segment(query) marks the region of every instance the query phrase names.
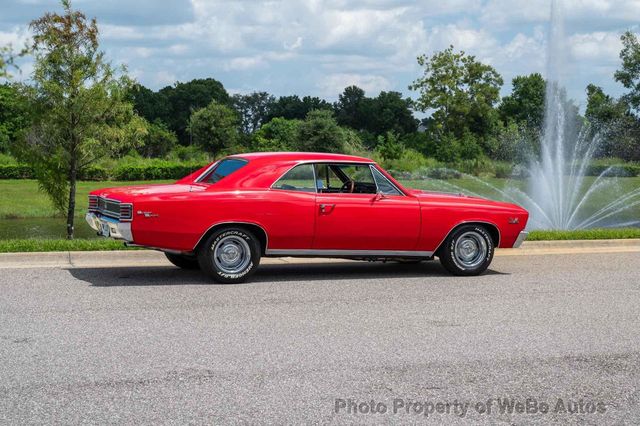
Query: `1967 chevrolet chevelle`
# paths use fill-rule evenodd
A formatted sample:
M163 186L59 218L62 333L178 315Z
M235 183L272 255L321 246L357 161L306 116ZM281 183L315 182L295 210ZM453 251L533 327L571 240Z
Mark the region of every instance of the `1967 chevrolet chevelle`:
M317 153L254 153L228 156L172 184L123 187L97 190L89 194L89 209L85 220L101 235L123 240L128 244L163 250L170 262L182 268L200 268L218 282L231 283L244 281L254 272L263 256L334 257L364 260L392 260L416 262L437 256L447 270L456 275L477 275L486 270L492 260L495 248L518 247L526 237L525 229L529 213L519 206L456 194L437 193L406 188L371 160L353 156Z

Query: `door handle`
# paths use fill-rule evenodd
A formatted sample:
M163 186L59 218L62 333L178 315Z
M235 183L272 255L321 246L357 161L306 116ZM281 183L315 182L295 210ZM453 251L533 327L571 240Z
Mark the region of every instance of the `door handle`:
M332 212L335 206L335 204L320 204L319 206L321 215L322 214L327 214Z

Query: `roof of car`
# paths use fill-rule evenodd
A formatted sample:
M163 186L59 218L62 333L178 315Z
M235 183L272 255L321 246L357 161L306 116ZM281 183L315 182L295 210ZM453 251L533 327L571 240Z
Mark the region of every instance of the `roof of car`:
M256 153L247 153L232 155L231 157L243 158L249 160L292 161L338 161L361 162L372 163L373 160L363 157L340 154L322 153L300 152L258 152Z

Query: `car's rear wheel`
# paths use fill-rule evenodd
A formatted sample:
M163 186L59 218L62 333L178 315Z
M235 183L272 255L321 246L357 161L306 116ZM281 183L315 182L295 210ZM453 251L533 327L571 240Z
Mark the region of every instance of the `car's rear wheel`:
M192 256L184 255L169 253L165 252L165 255L170 262L179 268L192 270L201 268L200 267L196 256Z
M239 227L228 227L216 231L207 239L198 251L198 261L202 270L209 275L216 281L222 283L238 283L243 282L254 273L259 264L261 255L260 242L250 231Z
M463 225L449 235L440 249L438 255L443 266L454 275L465 276L479 275L485 271L492 261L495 249L493 240L485 226L479 225Z

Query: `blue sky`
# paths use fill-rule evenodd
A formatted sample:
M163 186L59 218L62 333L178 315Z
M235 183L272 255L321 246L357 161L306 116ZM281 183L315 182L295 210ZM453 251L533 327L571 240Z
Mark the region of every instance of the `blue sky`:
M194 78L213 77L221 81L230 92L267 91L276 95L294 94L319 96L332 100L348 85L357 84L373 96L382 90L397 90L408 96L416 96L406 87L421 74L415 59L421 53L431 54L451 44L494 66L505 78L504 94L510 90L510 80L517 75L545 71L546 32L551 0L318 0L155 0L74 0L75 7L98 19L104 49L114 64L126 64L131 74L143 84L154 89ZM566 82L570 95L580 104L584 104L586 84L593 82L615 96L623 90L613 79L613 73L619 64L620 35L626 28L638 32L640 0L559 0L563 6L566 23ZM29 36L27 22L49 10L60 10L57 0L0 0L0 44L22 45ZM28 62L23 64L22 78L28 78L31 67Z

